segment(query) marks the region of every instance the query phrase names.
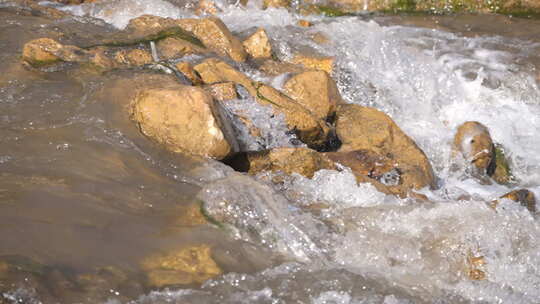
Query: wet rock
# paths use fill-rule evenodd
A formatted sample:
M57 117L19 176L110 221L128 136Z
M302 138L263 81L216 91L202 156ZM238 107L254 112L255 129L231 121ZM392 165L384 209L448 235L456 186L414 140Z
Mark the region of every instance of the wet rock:
M211 255L211 248L207 245L197 245L191 247L183 248L179 250L155 255L148 257L141 262L142 269L146 271L148 283L151 287L162 288L168 286L200 284L223 273L220 267L216 264Z
M282 74L289 73L294 74L304 72L306 69L299 65L296 65L291 63L274 61L275 60L266 60L259 66L259 70L266 74L270 76L277 76Z
M207 47L221 56L228 56L235 61L240 62L245 61L247 55L239 39L234 36L220 19L216 17L207 17L209 18L195 19L180 19L175 22L183 29L192 33Z
M290 0L264 0L263 3L263 9L270 8L287 8L290 6L291 2Z
M216 6L214 1L208 0L199 0L196 10L195 9L195 14L200 16L203 15L215 15L219 12Z
M24 45L22 55L23 60L35 67L43 66L54 63L61 60L57 55L53 55L56 53L62 48L61 44L51 39L47 38L40 38L29 42Z
M222 83L217 83L209 85L204 86L204 89L210 93L215 100L220 101L224 101L238 98L238 96L235 85L233 82L224 82Z
M209 84L219 83L224 82L233 82L237 84L241 85L247 89L251 95L256 96L256 90L254 86L253 81L244 74L235 69L231 66L223 61L214 58L210 58L195 66L194 69L200 76L204 83Z
M328 74L332 74L333 71L334 59L333 57L328 57L304 55L298 54L290 61L294 64L297 64L309 69L319 70L327 72Z
M54 40L47 38L41 38L30 41L24 45L22 56L23 61L34 67L41 67L60 62L71 62L87 64L88 66L107 70L114 68L114 64L112 60L109 59L105 53L105 48L101 47L97 47L90 50L85 50L73 45L63 45Z
M500 184L508 184L514 181L514 177L512 174L509 163L502 146L498 144L494 144L494 151L493 155L495 159L490 166L496 166L491 177L495 181Z
M121 50L116 52L114 56L114 60L115 60L117 64L121 65L134 66L140 66L154 62L150 53L146 51L138 49L134 49L132 50Z
M336 133L342 144L339 152L346 152L358 150L369 150L379 155L387 158L393 160L400 172L400 183L401 195L405 195L411 189L419 189L426 186L435 187L435 177L430 163L423 151L417 146L415 142L402 131L389 116L376 109L352 104L338 106L336 118Z
M142 133L164 146L171 151L222 159L232 152L234 145L234 139L227 138L222 130L224 123L219 116L213 100L209 94L200 88L179 85L162 88L148 88L140 91L133 102L132 117L138 124Z
M527 208L531 213L536 213L536 201L534 193L526 189L518 189L505 194L499 198L502 199L508 199L519 203L523 206ZM499 200L493 200L491 207L496 208L499 203Z
M266 32L263 28L259 28L256 32L247 38L243 43L244 48L247 53L252 57L256 59L263 59L272 57L272 47Z
M75 297L69 302L74 303L83 298L87 301L84 303L99 303L114 299L121 302L128 302L130 298L137 296L144 292L144 288L138 277L119 268L114 266L108 266L99 268L95 271L77 275L74 280L77 291L82 293L77 293Z
M193 85L202 85L203 83L202 79L200 77L193 68L191 64L188 62L180 62L175 65L175 66L186 78L190 80Z
M192 227L206 224L208 223L207 219L204 215L201 210L202 210L201 202L197 201L189 204L187 206L183 206L177 210L178 216L175 217L172 224L175 228L176 226L183 227Z
M268 151L249 153L247 157L249 164L249 174L255 174L266 171L274 172L279 171L289 174L296 173L304 176L308 178L312 178L315 172L322 169L328 169L332 170L336 168L333 162L323 154L307 148L278 148Z
M470 280L483 280L486 278L486 274L484 270L483 269L485 264L486 264L485 260L483 256L475 256L471 253L469 253L467 257L467 266L468 270L467 274Z
M315 117L303 106L279 91L267 85L254 82L242 73L236 70L225 62L215 59L209 59L194 67L205 83L210 84L222 82L233 82L246 88L249 93L256 98L257 102L264 105L271 105L276 112L284 114L286 122L289 128L294 131L302 141L312 147L316 148L324 145L328 139L329 130L325 122Z
M314 25L310 22L310 21L302 19L300 19L299 21L298 19L297 25L301 27L310 27Z
M349 167L359 183L369 183L375 186L378 191L389 194L399 195L406 192L406 189L402 189L402 177L401 171L394 160L369 150L358 150L347 152L329 152L324 154L334 162L344 166Z
M493 158L493 142L488 129L485 126L478 122L472 121L464 123L458 127L454 140L454 148L461 153L467 162L472 164L481 174L491 175L489 171Z
M286 94L291 97L307 109L319 119L325 120L334 115L337 104L343 102L340 95L337 87L333 79L324 71L307 71L294 76L285 83L284 88Z
M168 37L157 42L156 44L158 53L160 59L167 59L178 58L182 57L186 55L195 54L203 54L208 52L208 50L190 42L185 40L174 37Z
M264 105L272 105L275 111L281 112L285 115L285 119L289 129L294 130L299 139L310 147L316 149L321 149L325 147L329 138L330 130L325 121L318 119L313 115L303 106L274 88L264 84L258 83L255 88L257 93L256 96L258 102Z
M143 15L131 20L124 30L114 32L111 34L106 34L100 39L81 46L86 49L98 46L115 46L134 46L143 43L147 43L151 41L158 41L170 37L174 37L186 41L199 47L204 48L204 44L195 36L191 33L185 30L173 19L149 15Z
M311 35L310 36L311 40L312 40L318 44L321 45L329 44L330 40L327 36L320 32L317 32Z

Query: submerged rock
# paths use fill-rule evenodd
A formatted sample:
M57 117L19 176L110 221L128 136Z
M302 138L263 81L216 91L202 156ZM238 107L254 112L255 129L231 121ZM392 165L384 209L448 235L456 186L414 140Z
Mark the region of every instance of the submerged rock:
M86 66L87 67L95 68L100 71L113 69L117 66L114 61L109 58L106 54L107 48L99 46L88 50L83 49L73 45L63 45L52 39L46 38L42 38L29 41L23 48L22 59L25 62L36 68L47 66L60 62L67 62L78 63Z
M58 55L56 55L63 46L57 42L52 39L46 38L40 38L29 42L24 45L22 55L22 59L30 64L35 67L47 65L62 60Z
M243 86L261 105L271 105L276 112L284 114L287 125L289 129L294 131L302 141L310 146L316 148L325 145L329 133L329 129L324 121L317 118L313 115L303 106L279 91L265 84L254 82L245 75L224 62L217 59L211 58L194 67L205 83L210 84L225 82L233 82Z
M209 85L204 86L204 89L210 93L215 100L220 101L224 101L238 98L238 96L235 85L233 82L224 82L222 83L217 83Z
M132 117L138 124L142 133L164 146L170 151L203 156L219 159L224 158L232 152L235 146L234 138L227 138L223 130L224 123L219 115L213 100L207 92L200 88L179 85L162 88L148 88L140 91L133 102Z
M422 150L417 146L415 142L400 129L391 118L382 112L376 109L353 104L338 105L336 117L336 133L342 144L339 152L346 152L358 150L369 150L376 154L392 160L396 165L401 175L401 181L400 188L404 196L409 189L419 189L426 186L435 187L435 179L432 167L428 159Z
M144 50L136 49L132 50L122 50L115 53L114 58L116 62L121 65L134 66L140 66L154 62L150 53Z
M508 199L519 203L523 206L527 208L531 213L536 213L536 201L534 193L526 189L520 189L516 190L507 193L500 197L500 199ZM500 203L496 200L492 202L492 206L495 207Z
M158 288L162 288L167 286L184 285L200 284L223 273L222 271L213 259L211 253L211 248L207 245L197 245L166 253L153 255L144 259L141 263L141 268L146 271L147 275L148 285Z
M343 103L336 84L332 78L325 71L307 71L294 76L285 83L284 88L286 93L320 119L325 120L334 115L337 104Z
M235 61L240 62L245 61L247 55L239 39L234 36L220 19L216 17L207 17L209 18L195 19L179 19L175 21L181 28L191 33L201 40L204 45L221 56L228 56Z
M263 8L286 8L290 7L291 1L289 0L263 0Z
M494 171L491 177L495 181L500 184L509 184L515 180L513 175L511 171L509 162L505 154L503 147L498 144L494 144L494 162L493 164L495 167Z
M247 157L249 164L249 174L255 174L266 171L274 172L279 171L289 174L296 173L311 179L316 171L324 169L337 169L333 162L323 154L307 148L278 148L273 150L251 153L249 153Z
M259 28L256 32L244 40L243 44L244 48L248 54L252 57L256 59L263 59L272 57L272 47L266 32L263 28Z

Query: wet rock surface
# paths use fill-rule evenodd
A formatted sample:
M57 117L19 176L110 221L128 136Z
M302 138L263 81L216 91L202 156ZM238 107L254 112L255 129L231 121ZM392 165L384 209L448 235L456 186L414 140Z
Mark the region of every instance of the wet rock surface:
M149 88L140 91L133 102L132 118L138 123L142 133L156 141L172 151L204 156L220 159L224 158L233 151L234 143L230 143L222 129L225 122L221 120L211 96L205 91L199 88L185 87L179 85L174 87L156 88Z
M419 189L427 186L430 187L435 187L435 177L430 163L423 151L417 146L415 142L402 131L389 116L376 109L357 105L340 105L337 110L336 119L336 132L338 137L341 141L342 145L339 151L345 152L357 150L369 150L381 156L393 160L401 175L401 195L412 189Z

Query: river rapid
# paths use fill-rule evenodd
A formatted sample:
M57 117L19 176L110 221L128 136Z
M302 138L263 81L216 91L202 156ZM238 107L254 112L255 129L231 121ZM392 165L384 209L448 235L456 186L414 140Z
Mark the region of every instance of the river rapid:
M311 179L297 175L281 176L281 184L269 182L279 173L267 173L252 177L216 161L169 153L143 136L115 101L128 93L119 80L131 78L132 70L115 71L98 76L83 77L64 69L33 72L20 64L21 48L27 41L56 33L72 41L124 28L131 19L144 14L175 18L193 17L193 4L174 0L112 0L72 6L44 2L74 15L57 21L25 13L18 2L0 1L0 256L31 259L46 269L45 284L24 280L8 288L0 285L0 303L329 303L540 303L540 223L538 216L517 203L503 199L495 212L487 203L512 190L524 187L540 196L540 21L493 15L418 16L391 16L367 14L339 17L301 16L284 9L260 9L260 3L250 1L246 7L218 1L218 17L240 38L259 26L266 29L278 58L285 59L300 51L336 57L334 77L345 102L375 107L390 115L427 155L437 176L437 190L421 189L430 202L384 195L368 184L357 184L354 176L346 167L339 171L321 170ZM152 253L186 244L209 244L213 249L213 258L225 274L202 283L157 290L134 284L122 288L106 287L92 298L83 296L69 279L110 265L124 270L132 283L141 276L137 261ZM484 124L509 157L515 182L510 185L484 184L461 170L452 170L452 141L458 125L471 120ZM267 140L261 144L246 135L242 144L252 149L298 145L286 129L282 117L271 115L267 108L238 101L229 103L229 111L248 111ZM189 205L202 202L209 213L227 203L231 225L189 225L178 221ZM280 87L284 76L268 77L244 63L236 66L254 79ZM484 280L472 280L468 275L470 257L481 257ZM296 26L299 19L308 19L315 25L307 28ZM325 43L316 42L316 35L328 37ZM313 202L324 204L326 208L313 208Z

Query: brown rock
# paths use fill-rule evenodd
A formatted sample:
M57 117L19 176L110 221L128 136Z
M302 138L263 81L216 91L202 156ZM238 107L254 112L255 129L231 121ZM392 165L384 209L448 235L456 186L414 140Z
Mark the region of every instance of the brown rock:
M494 146L489 131L485 126L478 122L470 121L460 125L454 138L454 149L460 152L467 161L473 164L473 165L479 172L489 175L488 169L492 162L494 151L493 152Z
M221 82L233 82L245 87L252 96L254 96L259 103L265 105L271 105L276 112L284 114L288 126L291 130L295 130L299 138L305 143L313 147L322 146L326 141L328 136L329 130L324 121L316 118L303 106L274 88L260 83L256 83L240 72L236 70L226 63L216 59L209 59L198 65L194 68L200 75L204 82L209 84Z
M145 259L141 262L142 269L146 271L148 282L150 286L159 288L167 286L180 285L200 284L223 273L222 271L213 259L211 255L211 248L207 245L197 245L166 253L153 255Z
M291 3L290 0L264 0L263 3L263 9L270 8L287 8L289 7Z
M203 54L209 51L188 41L174 37L168 37L157 42L156 46L160 59L166 59L179 58L191 54Z
M246 54L240 41L231 33L223 22L218 17L207 17L209 18L195 19L182 19L176 20L176 23L183 29L191 33L199 39L201 40L204 45L221 56L228 56L232 59L238 62L242 62L246 60Z
M275 60L265 60L258 69L270 76L275 76L280 75L285 73L289 73L293 74L300 73L306 70L306 69L299 65L296 65L291 63L274 61Z
M256 32L247 38L243 43L244 48L248 54L252 56L253 58L257 59L272 58L272 47L269 40L268 36L263 28L259 28Z
M357 151L343 152L329 152L324 154L331 160L344 166L349 167L359 183L371 183L378 191L388 194L399 195L406 192L401 188L402 182L401 177L401 173L395 161L387 157L375 153L369 150L355 150Z
M35 67L43 66L55 63L60 61L67 62L88 63L101 69L113 69L114 63L105 55L105 48L101 47L94 48L88 51L72 45L63 45L49 38L39 38L26 43L23 49L22 57L24 61Z
M337 136L342 142L342 146L339 151L344 152L359 150L369 150L377 154L388 158L394 161L401 174L401 181L400 188L402 191L401 195L406 195L407 191L411 189L419 189L426 186L434 186L435 180L432 168L426 156L423 152L395 123L390 117L376 109L352 104L339 105L337 110L336 129Z
M138 123L142 133L163 145L170 151L197 155L220 159L224 158L232 151L235 144L234 139L228 138L222 129L225 127L219 116L213 100L209 94L200 88L179 85L169 87L144 89L139 92L133 101L132 118Z
M293 58L291 62L295 64L301 65L307 69L321 70L327 72L328 74L332 74L333 70L334 58L332 57L310 56L298 54Z
M114 58L117 63L121 65L134 66L140 66L154 62L150 53L146 51L138 49L134 49L132 50L122 50L115 53Z
M530 212L535 213L536 211L536 202L534 193L526 189L518 189L520 190L515 190L508 193L500 197L502 199L509 199L516 202L520 203L523 206L527 208ZM492 203L493 208L497 206L499 202L496 200Z
M309 21L303 19L299 19L301 20L298 20L297 25L301 27L310 27L314 25Z
M195 11L195 14L200 16L201 15L214 15L218 13L218 10L216 6L214 1L208 0L199 0L198 5Z
M249 174L256 174L260 172L269 171L273 172L277 171L281 171L287 174L297 173L311 179L315 172L322 169L327 169L334 170L335 166L333 162L323 154L307 148L277 148L269 151L257 152L248 154L249 170Z
M317 149L325 145L330 132L329 128L323 120L319 119L313 115L303 106L279 91L267 85L258 83L256 87L257 94L256 96L259 103L273 106L274 110L284 114L289 129L294 130L299 139L311 147Z
M223 83L217 83L209 85L204 86L204 89L210 93L215 100L220 101L224 101L238 98L238 96L235 85L233 82L225 82Z
M202 85L203 83L202 79L199 76L195 71L189 62L180 62L175 65L175 66L183 75L191 81L193 85Z
M194 69L200 75L203 82L207 84L211 84L223 82L233 82L240 85L244 86L248 90L251 95L256 96L256 90L253 84L252 80L242 73L238 71L226 63L218 59L214 58L211 58L206 60L200 64L195 66Z
M316 32L310 36L311 39L318 44L322 45L327 44L331 41L329 39L327 36L320 32Z
M325 120L334 114L337 104L342 102L342 100L337 87L333 79L324 71L307 71L297 75L288 80L284 85L285 93L307 109L316 117L320 119Z
M50 64L62 60L57 56L53 54L57 53L63 46L59 43L49 38L40 38L29 42L24 45L22 55L23 60L36 67Z
M179 215L175 218L173 222L173 226L187 227L191 227L200 225L207 224L207 220L201 211L201 202L195 202L179 208L178 213Z

